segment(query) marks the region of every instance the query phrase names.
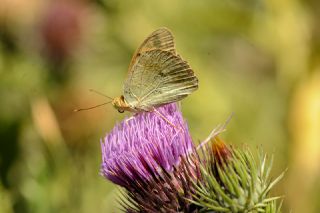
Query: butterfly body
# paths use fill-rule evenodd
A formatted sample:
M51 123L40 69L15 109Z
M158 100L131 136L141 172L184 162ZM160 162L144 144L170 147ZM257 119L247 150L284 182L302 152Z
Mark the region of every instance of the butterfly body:
M127 111L135 112L144 111L151 111L156 107L165 104L179 101L194 91L198 88L198 80L193 71L190 67L187 62L182 59L176 52L174 45L173 37L170 31L165 28L160 28L152 33L142 44L135 53L130 64L127 78L124 84L124 94L121 96L116 98L112 101L112 105L120 112Z

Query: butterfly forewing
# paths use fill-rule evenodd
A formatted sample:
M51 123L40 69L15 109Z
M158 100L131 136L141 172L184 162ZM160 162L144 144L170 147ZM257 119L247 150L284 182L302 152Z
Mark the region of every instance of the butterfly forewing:
M171 53L175 54L175 49L174 38L172 34L168 29L164 28L160 28L152 33L143 43L143 44L139 47L138 52L143 52L152 50L157 49L165 51L173 52Z
M171 51L165 51L158 49L143 52L132 65L132 71L129 75L124 85L124 96L128 104L138 109L145 110L150 110L155 106L178 101L185 97L198 88L198 80L189 65L181 57L176 55Z
M172 53L175 55L176 53L174 41L174 38L171 32L166 28L160 28L149 35L140 46L136 51L133 56L131 62L129 66L128 73L135 72L132 68L133 64L138 60L141 55L145 52L158 49L159 50L167 51Z

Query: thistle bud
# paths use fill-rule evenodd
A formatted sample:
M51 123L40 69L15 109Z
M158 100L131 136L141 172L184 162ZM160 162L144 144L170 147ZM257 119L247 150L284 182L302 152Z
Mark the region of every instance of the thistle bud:
M200 165L203 179L203 181L197 184L195 188L197 189L192 202L202 207L200 211L209 212L278 212L275 201L281 197L270 197L269 192L274 185L282 179L284 173L280 174L276 179L270 180L269 175L272 165L267 159L267 155L257 155L261 161L257 161L254 155L247 149L235 148L228 145L216 135L209 140L212 144L206 145L212 149L204 150L203 163Z

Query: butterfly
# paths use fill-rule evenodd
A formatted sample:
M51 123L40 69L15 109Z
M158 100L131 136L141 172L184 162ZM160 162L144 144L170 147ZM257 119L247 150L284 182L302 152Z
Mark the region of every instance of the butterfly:
M188 63L177 54L175 47L174 38L169 29L165 28L161 28L156 30L149 35L135 52L130 63L126 79L124 83L124 91L122 95L113 99L111 103L119 112L129 111L131 112L152 111L157 107L169 103L180 101L198 88L198 80Z
M73 111L77 111L88 110L105 105L111 102L114 107L121 113L128 111L136 113L143 111L153 111L157 112L156 107L169 103L180 101L194 91L198 89L198 80L190 66L176 52L173 35L168 28L159 28L148 36L136 51L133 56L130 63L126 79L124 83L124 90L123 95L115 98L112 98L94 90L89 90L91 91L111 99L111 101L87 108L77 109ZM166 120L159 112L158 114Z

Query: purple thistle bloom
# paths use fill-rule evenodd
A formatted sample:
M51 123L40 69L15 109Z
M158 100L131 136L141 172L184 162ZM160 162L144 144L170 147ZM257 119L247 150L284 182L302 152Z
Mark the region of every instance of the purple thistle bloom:
M173 103L157 108L160 113L176 127L174 127L155 112L142 112L135 116L129 120L125 120L115 126L113 130L101 141L102 156L101 173L103 176L111 181L128 189L132 187L132 181L140 182L148 181L156 176L161 176L163 172L171 174L181 161L181 157L185 157L194 151L194 145L188 130L187 124L183 119L181 112L178 109L177 105Z

